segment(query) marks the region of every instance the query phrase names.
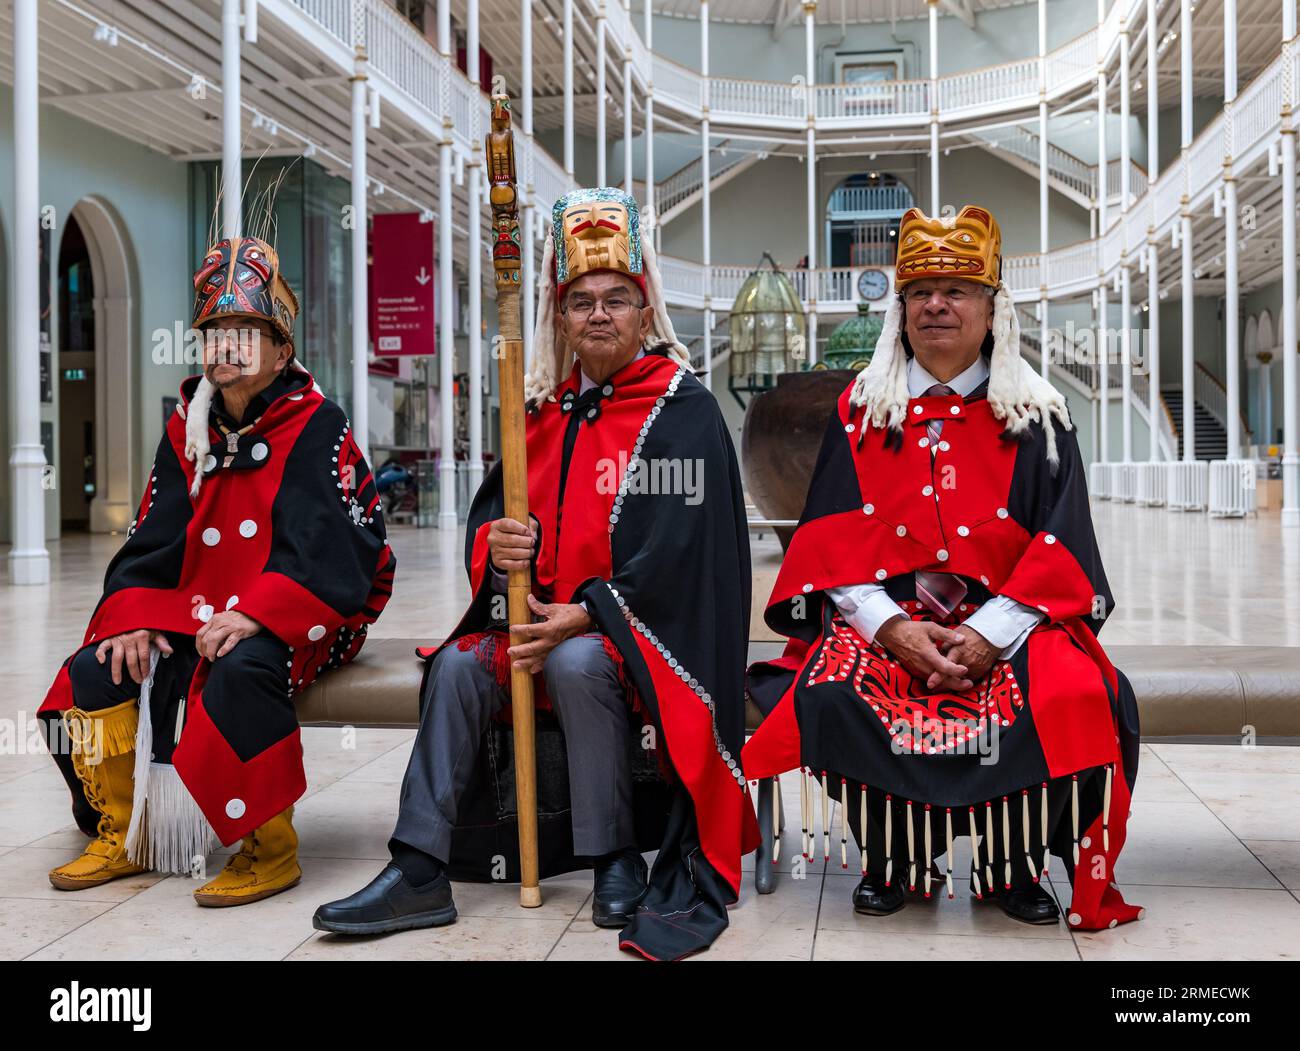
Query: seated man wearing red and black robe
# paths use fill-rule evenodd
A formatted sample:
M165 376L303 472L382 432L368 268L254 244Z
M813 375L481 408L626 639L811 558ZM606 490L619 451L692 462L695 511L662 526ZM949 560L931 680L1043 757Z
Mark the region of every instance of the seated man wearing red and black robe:
M577 190L555 202L544 258L532 370L525 380L529 524L504 518L501 467L494 467L472 503L467 528L467 562L474 598L450 639L427 656L420 727L403 782L390 862L366 888L317 909L314 926L338 934L371 934L444 925L457 919L449 879L518 879L509 732L503 729L512 663L535 673L534 695L555 715L538 721L539 858L542 877L588 865L594 869L593 923L620 931L619 945L654 959L675 959L705 948L727 927L727 907L737 900L742 853L756 845L757 830L739 755L744 733L743 697L750 591L748 536L737 462L719 405L696 377L666 315L650 242L642 239L635 200L616 188ZM531 640L511 647L504 622L504 573L533 568L532 624L511 626ZM643 851L659 851L648 874Z
M771 714L746 746L743 765L752 779L799 768L804 799L804 855L813 854L819 813L830 857L826 816L837 802L861 847L861 880L852 897L857 912L880 916L904 907L906 890L931 894L935 880L954 896L953 838L970 838L970 892L1025 923L1056 923L1060 913L1045 880L1055 853L1074 887L1067 922L1077 930L1114 926L1142 915L1120 895L1113 869L1123 842L1139 749L1136 703L1126 678L1112 666L1096 637L1113 605L1094 537L1080 452L1062 396L1019 357L1019 325L1000 271L1000 232L987 210L969 206L954 218L932 219L910 209L900 224L895 280L896 295L871 362L842 395L828 427L802 515L765 611L767 624L790 639L783 657L750 668L750 695Z
M217 877L194 891L199 906L240 906L288 889L300 880L291 808L306 788L294 697L319 675L354 658L391 594L395 560L387 544L378 494L342 409L327 398L294 357L295 296L281 275L276 250L258 238L236 236L213 245L195 276L194 329L202 332L204 372L182 382L178 407L168 421L129 537L107 568L103 591L79 649L61 667L40 711L47 742L72 792L77 823L92 840L81 856L48 874L56 889L75 891L150 869L201 876L204 856L216 842L242 844Z

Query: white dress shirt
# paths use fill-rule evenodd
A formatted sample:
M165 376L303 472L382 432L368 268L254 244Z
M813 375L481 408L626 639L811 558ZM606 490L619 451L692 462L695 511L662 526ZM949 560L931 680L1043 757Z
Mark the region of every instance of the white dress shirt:
M1043 617L1042 613L1006 596L994 595L963 622L995 646L1001 647L1000 659L1009 659L1024 642L1033 628ZM868 642L873 641L876 633L885 622L896 616L908 616L887 593L883 585L874 582L856 585L828 588L827 592L849 624ZM965 398L989 377L989 365L981 353L971 366L945 384L958 395ZM919 362L915 356L908 362L907 377L909 395L914 398L921 396L938 381Z
M505 593L508 585L508 575L500 571L493 565L489 554L488 566L492 576L492 587L494 592ZM580 384L579 395L598 385L580 367ZM644 357L646 352L643 345L632 360L634 361ZM589 612L589 608L585 600L579 603L583 609Z

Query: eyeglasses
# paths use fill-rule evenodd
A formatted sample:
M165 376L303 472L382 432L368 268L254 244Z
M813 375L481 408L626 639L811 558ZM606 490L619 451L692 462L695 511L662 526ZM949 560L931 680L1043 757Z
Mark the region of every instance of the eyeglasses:
M605 312L611 319L618 319L626 316L632 310L643 309L643 304L633 303L631 299L622 294L616 294L602 300L583 295L576 295L568 298L562 308L562 313L569 315L580 321L584 321L592 316L598 304L603 304Z
M949 305L958 305L965 302L973 301L984 295L992 295L993 289L971 290L957 287L945 290L937 289L909 289L901 293L906 303L910 305L921 305L927 302L936 295Z

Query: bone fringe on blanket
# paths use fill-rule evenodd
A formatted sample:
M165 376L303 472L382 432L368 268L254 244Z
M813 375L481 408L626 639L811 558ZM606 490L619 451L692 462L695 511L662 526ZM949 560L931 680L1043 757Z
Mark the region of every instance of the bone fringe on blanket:
M1033 883L1039 883L1049 871L1049 792L1053 786L1069 787L1070 837L1075 864L1078 856L1080 832L1079 772L1020 788L1020 842L1014 845L1011 824L1011 792L966 806L972 851L970 884L977 899L996 890L995 873L1002 871L1004 890L1012 887L1012 849L1018 845ZM953 808L884 794L884 873L887 887L893 881L895 823L903 823L897 839L906 845L907 889L915 891L919 876L926 897L931 897L935 858L933 838L940 833L930 825L943 812L942 845L946 860L943 878L948 898L953 898ZM821 780L821 828L824 864L829 864L832 831L837 803L841 822L841 867L848 868L849 800L847 779L841 777L839 799L830 793L828 772L801 766L798 770L801 806L801 856L806 864L815 860L818 833L816 780ZM869 786L859 784L859 811L858 815L860 866L862 876L868 875ZM1102 817L1104 836L1109 832L1114 765L1099 768L1104 775ZM773 861L780 857L781 824L778 812L773 822ZM919 834L924 845L924 868L918 867L916 813L921 813ZM1001 807L1001 831L998 835L995 804ZM985 815L982 830L978 816L981 806Z

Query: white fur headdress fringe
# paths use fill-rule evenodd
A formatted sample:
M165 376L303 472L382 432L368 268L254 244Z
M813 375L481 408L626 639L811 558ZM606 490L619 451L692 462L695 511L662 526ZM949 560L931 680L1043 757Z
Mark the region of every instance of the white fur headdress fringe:
M1006 284L999 284L994 296L993 341L987 397L994 416L1006 422L1008 432L1019 435L1036 419L1045 431L1048 462L1054 466L1059 462L1052 416L1067 430L1072 429L1065 398L1020 356L1020 327ZM886 312L884 324L870 363L858 373L850 396L851 406L866 409L865 417L876 426L901 429L909 396L906 374L907 360L902 341L903 305L896 297Z
M525 377L524 394L526 400L537 402L552 397L555 389L572 369L574 357L569 348L556 345L554 333L556 298L554 247L549 231L545 240L541 265L541 286L534 330L532 354ZM666 348L669 357L690 367L691 361L689 352L678 340L666 309L662 282L657 263L657 256L651 243L651 230L643 226L642 249L643 275L645 280L647 303L654 311L651 329L646 345L648 349Z

